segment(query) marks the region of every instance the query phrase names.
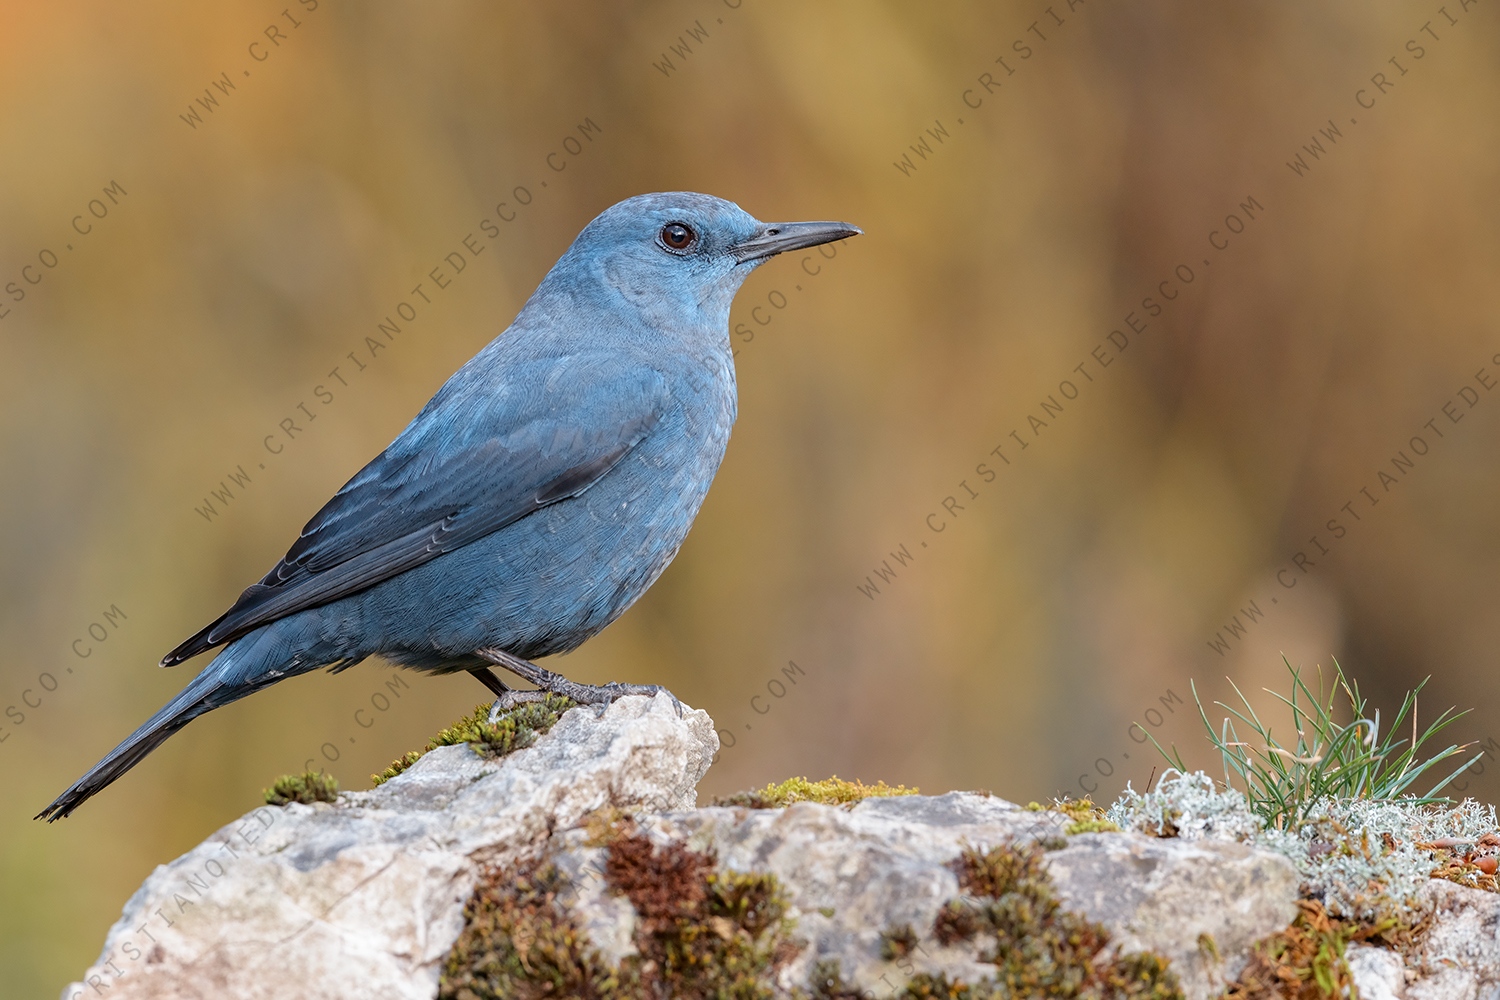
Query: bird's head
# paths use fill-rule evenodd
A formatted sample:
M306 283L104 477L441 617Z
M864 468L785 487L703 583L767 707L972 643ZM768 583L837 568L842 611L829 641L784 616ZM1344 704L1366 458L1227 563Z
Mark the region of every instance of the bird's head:
M640 195L618 203L601 213L582 231L553 273L572 284L581 280L598 286L607 294L621 296L643 313L649 323L662 329L688 325L700 329L726 330L730 303L749 272L776 254L812 247L862 233L858 227L842 222L762 223L731 202L699 193L674 192Z

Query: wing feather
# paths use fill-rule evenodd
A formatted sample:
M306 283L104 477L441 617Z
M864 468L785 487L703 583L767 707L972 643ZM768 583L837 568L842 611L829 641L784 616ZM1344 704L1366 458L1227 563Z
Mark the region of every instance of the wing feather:
M507 434L496 433L463 447L435 447L421 433L423 417L443 418L441 411L431 413L441 394L387 450L361 470L308 523L285 555L260 582L246 589L226 613L170 651L161 664L171 666L278 619L359 592L488 535L544 507L581 494L611 470L657 426L667 401L665 386L656 372L635 372L638 392L585 392L567 406L551 400L532 418Z

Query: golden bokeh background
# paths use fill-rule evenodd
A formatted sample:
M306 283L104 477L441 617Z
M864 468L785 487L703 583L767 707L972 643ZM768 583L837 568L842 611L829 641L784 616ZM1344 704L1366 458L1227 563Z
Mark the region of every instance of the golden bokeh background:
M166 672L153 664L269 568L320 504L393 436L451 372L503 328L580 227L612 202L643 191L689 189L726 196L764 220L847 219L868 232L834 251L776 260L751 278L735 304L741 417L719 478L678 561L632 612L559 666L578 680L660 682L716 718L727 743L703 790L714 795L798 773L989 790L1019 801L1093 788L1105 800L1161 763L1128 727L1136 721L1212 768L1188 685L1210 699L1285 683L1280 653L1309 668L1338 659L1387 710L1429 673L1421 710L1473 707L1454 734L1487 741L1500 694L1494 654L1500 437L1500 22L1491 4L1148 3L773 3L301 3L0 4L0 525L0 994L49 997L96 956L106 930L143 876L257 803L262 787L313 758L351 788L483 697L472 679L398 676L377 662L285 683L196 722L71 819L47 827L29 818L184 684L197 663ZM1467 785L1481 799L1498 790L1494 767Z

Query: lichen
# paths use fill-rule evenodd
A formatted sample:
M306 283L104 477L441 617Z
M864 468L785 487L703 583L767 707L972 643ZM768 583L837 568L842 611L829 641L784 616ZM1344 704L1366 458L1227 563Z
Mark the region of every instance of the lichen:
M949 945L978 938L988 944L980 959L997 967L994 980L977 984L953 983L941 978L914 979L903 996L982 997L993 995L1010 997L1103 998L1107 1000L1180 1000L1183 995L1166 959L1146 951L1121 954L1105 951L1111 936L1106 928L1062 907L1054 892L1044 864L1044 850L1038 845L1003 845L985 852L968 847L952 864L963 896L941 907L932 929L940 944Z
M1299 874L1302 896L1321 900L1331 917L1371 924L1404 919L1418 900L1423 885L1434 876L1494 891L1495 880L1484 877L1491 846L1500 847L1500 826L1494 808L1470 800L1451 806L1426 805L1409 801L1369 799L1324 800L1311 803L1293 829L1268 829L1237 790L1220 788L1206 774L1169 772L1151 793L1141 794L1128 787L1107 814L1121 826L1158 837L1227 840L1251 844L1287 856ZM1488 835L1496 844L1482 843Z
M1106 812L1106 817L1121 827L1161 838L1179 837L1185 840L1210 839L1244 842L1253 841L1263 830L1263 822L1252 810L1244 795L1232 788L1220 790L1211 778L1201 772L1185 774L1169 770L1151 792L1138 793L1128 784L1120 797Z
M492 724L488 720L491 705L479 704L471 714L435 735L421 751L411 751L398 758L381 773L371 775L372 782L377 786L395 777L410 767L426 753L443 746L468 743L480 754L489 758L498 758L529 746L556 723L564 713L576 705L571 699L549 694L542 701L523 704L506 711Z
M1121 827L1109 818L1104 810L1096 805L1088 796L1081 799L1068 797L1053 800L1050 804L1043 805L1034 801L1027 804L1026 809L1033 812L1048 811L1058 812L1069 817L1070 821L1064 831L1068 836L1089 833L1119 832Z
M851 807L865 798L915 795L920 790L902 785L890 786L881 780L870 786L856 780L852 782L834 777L815 782L803 777L794 777L777 784L769 784L762 789L734 794L714 801L716 806L736 806L760 809L782 808L800 802L810 802Z
M299 775L289 774L278 778L269 789L264 790L264 801L270 805L283 806L292 802L311 804L315 802L334 802L338 794L338 781L328 773L309 770Z

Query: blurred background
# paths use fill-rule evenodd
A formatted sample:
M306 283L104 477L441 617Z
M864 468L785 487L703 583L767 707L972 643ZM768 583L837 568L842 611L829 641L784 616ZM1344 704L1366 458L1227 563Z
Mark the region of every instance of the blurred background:
M626 617L557 667L578 680L660 682L716 718L725 748L702 788L705 798L798 774L989 790L1018 801L1089 791L1104 802L1161 764L1132 722L1216 771L1192 701L1287 687L1282 655L1309 670L1339 661L1387 713L1428 674L1421 714L1470 707L1453 739L1489 741L1500 696L1495 649L1500 420L1500 281L1500 23L1489 6L1334 3L945 4L768 2L343 4L0 4L0 908L0 994L48 997L93 959L125 899L147 873L255 805L274 778L314 761L352 788L484 697L471 678L394 677L383 663L289 681L195 723L69 820L47 827L29 818L180 688L204 660L166 672L154 663L268 569L319 505L393 436L452 371L501 330L581 227L612 202L643 191L689 189L723 195L764 220L846 219L867 236L762 268L735 302L741 416L718 480L677 562ZM1486 801L1500 791L1493 766L1464 787Z

